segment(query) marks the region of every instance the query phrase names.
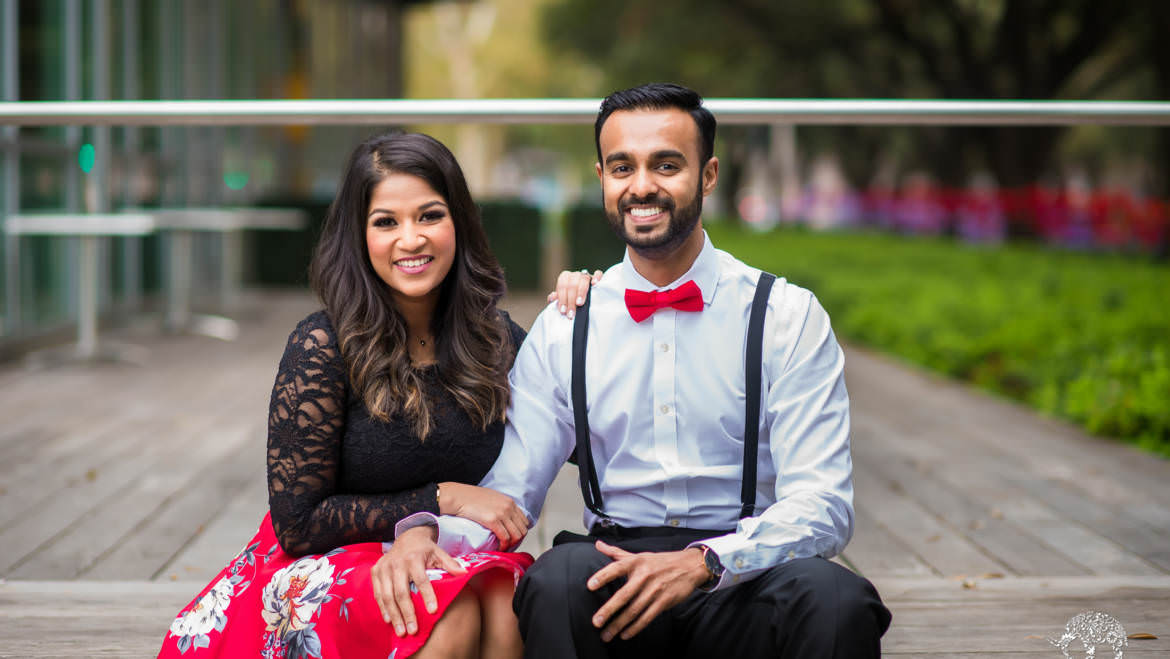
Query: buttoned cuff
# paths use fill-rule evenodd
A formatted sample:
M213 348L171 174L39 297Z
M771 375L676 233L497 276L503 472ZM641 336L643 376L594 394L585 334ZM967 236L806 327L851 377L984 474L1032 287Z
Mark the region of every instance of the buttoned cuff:
M736 533L689 543L688 547L707 547L716 554L725 570L719 581L712 586L703 590L707 592L714 592L749 581L771 568L798 557L794 551L788 551L780 555L780 560L766 564L762 559L762 555L755 543Z
M457 556L476 551L493 551L499 548L499 541L492 532L473 521L450 515L437 516L428 512L419 512L402 519L395 526L395 539L409 529L419 526L429 526L436 527L438 532L436 543L439 547L452 556ZM388 550L392 543L383 543L383 550Z
M394 538L396 539L409 529L421 526L439 527L439 517L429 512L424 511L410 515L402 519L395 525L394 532Z

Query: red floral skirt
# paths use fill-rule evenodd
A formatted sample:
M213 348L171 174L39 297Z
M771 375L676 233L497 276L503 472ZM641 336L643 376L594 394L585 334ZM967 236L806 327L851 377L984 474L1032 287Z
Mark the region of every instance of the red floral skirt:
M534 560L528 553L476 552L455 557L468 571L456 576L441 570L428 570L438 605L436 614L427 613L417 592L412 593L419 629L418 634L398 637L391 626L384 622L375 600L369 572L383 553L381 542L346 545L322 555L288 556L281 549L267 514L253 540L173 620L158 657L248 657L300 659L404 659L422 647L439 618L472 576L490 569L509 569L517 581Z

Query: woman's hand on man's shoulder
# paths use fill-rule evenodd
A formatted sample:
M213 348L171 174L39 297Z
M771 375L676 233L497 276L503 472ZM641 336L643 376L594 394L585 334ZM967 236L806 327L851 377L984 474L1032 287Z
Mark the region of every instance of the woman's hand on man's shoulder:
M574 318L575 310L584 304L585 297L589 291L590 286L600 283L603 274L601 270L597 270L591 275L585 270L579 271L563 271L558 277L555 290L549 293L546 299L550 302L556 302L557 309L568 318Z

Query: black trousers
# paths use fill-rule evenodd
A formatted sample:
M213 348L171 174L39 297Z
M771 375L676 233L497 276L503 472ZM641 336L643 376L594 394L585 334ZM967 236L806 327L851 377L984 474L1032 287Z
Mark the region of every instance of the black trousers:
M519 582L514 603L528 658L636 658L778 657L796 659L858 659L880 656L880 639L892 619L871 583L841 566L819 557L788 561L744 583L712 593L697 592L661 615L633 639L604 642L591 622L592 615L624 582L615 582L593 593L584 586L588 577L611 561L591 544L596 538L630 551L675 551L694 541L726 532L655 528L606 531L590 536L561 533L552 549L542 555Z

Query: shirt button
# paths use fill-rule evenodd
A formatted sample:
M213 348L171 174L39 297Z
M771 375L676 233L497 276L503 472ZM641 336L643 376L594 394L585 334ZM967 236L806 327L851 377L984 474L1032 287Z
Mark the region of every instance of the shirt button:
M665 353L666 352L668 352L670 348L669 344L665 343L662 343L660 347L661 351Z
M670 526L674 527L678 527L680 525L680 521L677 519L674 519L670 520Z
M668 414L670 410L670 406L665 404L660 407L660 411L663 415Z

